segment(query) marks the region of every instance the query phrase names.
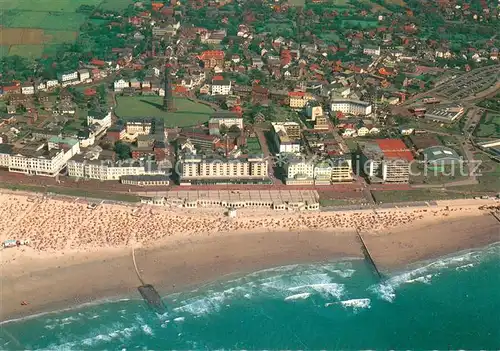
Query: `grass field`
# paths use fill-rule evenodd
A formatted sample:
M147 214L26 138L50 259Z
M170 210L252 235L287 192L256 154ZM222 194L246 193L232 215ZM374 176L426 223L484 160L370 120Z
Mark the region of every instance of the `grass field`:
M356 20L342 20L342 26L344 27L352 25L358 25L362 27L363 28L376 28L378 25L378 21L372 21L368 20L364 21Z
M49 12L74 12L82 5L98 5L102 0L40 0L32 1L6 0L2 0L2 10L10 10L12 9L24 11L31 11L35 8L40 11Z
M449 199L458 199L466 197L463 193L451 191L436 189L414 189L416 190L380 191L372 191L372 193L376 201L376 202L389 203L420 201L442 200Z
M182 127L195 125L207 122L213 109L203 104L183 98L173 98L177 111L170 113L161 110L162 101L162 97L146 97L142 96L136 97L117 96L117 102L118 104L114 113L119 117L125 119L137 118L158 117L163 118L167 127L173 127L177 126Z
M305 0L288 0L288 4L291 6L304 6L305 4Z
M29 57L34 58L41 57L43 53L44 47L44 45L15 45L11 46L9 51L9 55L16 55L24 57Z
M104 0L99 7L102 9L106 10L110 10L119 11L125 9L131 4L134 2L131 0Z
M7 45L0 45L0 58L8 55L9 53L9 49L11 48Z
M408 5L402 0L386 0L384 1L388 4L392 4L397 5L402 7L406 7Z
M76 12L81 5L103 6L101 8L112 10L123 10L134 0L6 0L0 0L0 8L2 12L2 21L0 31L0 55L19 55L27 57L38 57L55 53L58 44L74 42L80 28L88 19L86 14ZM40 48L43 44L46 48Z
M481 138L486 137L491 137L495 138L500 137L500 113L491 112L487 112L485 116L482 117L479 125L475 132L476 136Z

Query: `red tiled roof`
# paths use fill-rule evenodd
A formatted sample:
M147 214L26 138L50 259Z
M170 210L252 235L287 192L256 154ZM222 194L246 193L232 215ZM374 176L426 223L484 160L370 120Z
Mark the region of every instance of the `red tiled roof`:
M306 94L303 92L289 92L288 95L290 97L302 97Z
M92 96L96 94L97 93L95 89L89 88L87 89L85 89L84 94L86 96Z
M204 51L199 57L201 60L212 59L212 58L217 59L224 59L225 54L224 53L223 51L217 50L207 50L209 51Z
M104 61L97 59L93 58L95 59L92 59L90 63L93 65L99 66L103 66L105 65L105 61Z
M224 77L220 75L216 75L218 76L214 76L212 80L215 81L225 80L224 79Z
M401 139L377 139L376 142L386 158L394 158L403 159L409 161L413 161L413 155Z

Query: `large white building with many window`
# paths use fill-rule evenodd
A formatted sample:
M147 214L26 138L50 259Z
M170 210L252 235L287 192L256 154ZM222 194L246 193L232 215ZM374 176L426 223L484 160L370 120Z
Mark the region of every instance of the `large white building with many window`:
M189 156L180 160L180 178L181 184L190 184L193 182L236 182L263 181L268 178L268 160L263 157L254 157L230 159L224 158L204 158L200 156Z
M32 175L36 175L54 177L61 172L71 158L80 152L80 145L78 140L61 138L57 137L52 137L45 143L40 143L27 146L14 152L9 156L8 163L8 168L10 172L22 173Z
M330 107L331 111L339 111L343 113L357 115L362 115L360 116L368 115L372 113L372 105L367 102L358 100L340 99L332 99Z

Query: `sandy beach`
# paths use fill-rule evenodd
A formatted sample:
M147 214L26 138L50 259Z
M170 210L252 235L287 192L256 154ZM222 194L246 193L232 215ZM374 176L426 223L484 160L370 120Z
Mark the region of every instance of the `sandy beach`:
M347 257L363 257L356 230L360 231L376 263L382 269L391 270L400 269L411 263L452 253L461 250L485 246L500 240L499 222L490 213L498 209L498 202L478 200L439 202L438 206L428 207L355 211L278 213L274 212L240 211L237 219L228 219L221 210L184 209L114 204L103 204L92 210L85 201L50 198L26 194L2 193L0 197L0 239L30 240L31 245L2 250L2 294L1 321L41 312L64 308L108 297L125 296L139 297L136 289L139 283L133 264L131 254L132 247L136 248L136 259L143 279L165 293L182 290L232 274L241 274L275 266L298 263L324 262ZM23 300L28 301L30 305L20 306Z

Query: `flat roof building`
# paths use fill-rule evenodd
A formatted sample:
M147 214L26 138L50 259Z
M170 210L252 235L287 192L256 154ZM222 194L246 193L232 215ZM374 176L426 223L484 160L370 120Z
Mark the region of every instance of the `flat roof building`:
M426 111L423 118L430 120L438 122L447 123L451 123L458 119L464 112L464 109L462 105L451 104L449 105L442 105L431 110Z
M367 143L360 147L361 158L361 162L360 166L370 182L375 183L408 183L409 179L410 163L413 159L413 154L400 139L378 139Z

